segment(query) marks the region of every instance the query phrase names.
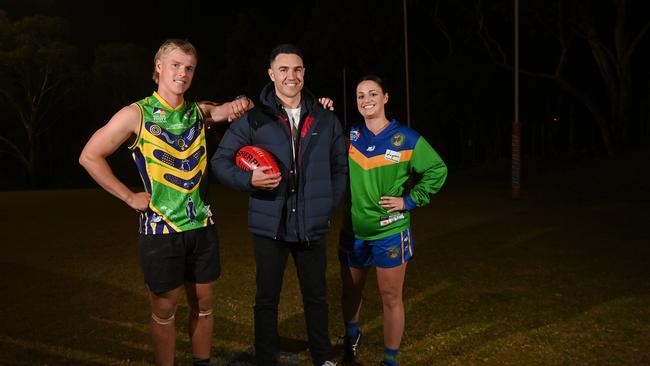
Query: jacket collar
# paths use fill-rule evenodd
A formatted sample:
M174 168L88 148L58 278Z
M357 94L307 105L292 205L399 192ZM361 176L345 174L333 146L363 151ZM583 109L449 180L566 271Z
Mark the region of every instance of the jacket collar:
M283 107L281 102L275 93L275 88L273 82L268 82L261 91L259 99L261 103L269 113L276 115L284 114ZM317 100L310 91L305 88L301 92L301 117L307 113L312 113L318 110L314 105L317 104Z

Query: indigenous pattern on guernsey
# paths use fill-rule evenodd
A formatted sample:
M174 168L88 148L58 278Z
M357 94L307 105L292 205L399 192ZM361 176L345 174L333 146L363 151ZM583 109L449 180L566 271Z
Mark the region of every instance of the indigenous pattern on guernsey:
M140 234L162 234L192 230L213 224L210 208L205 204L206 180L202 179L205 175L207 165L205 132L202 113L196 103L186 101L175 109L154 92L153 95L135 103L140 109L142 118L140 130L136 141L130 148L146 190L152 195L148 210L140 215Z
M443 161L427 141L415 131L393 120L380 134L375 136L365 125L353 127L350 132L350 147L348 156L350 176L351 223L356 239L373 240L383 238L407 230L410 226L410 212L406 211L388 213L379 203L381 196L403 196L408 209L428 204L431 194L438 192L446 179L447 169ZM421 176L419 182L404 196L405 184L412 172Z

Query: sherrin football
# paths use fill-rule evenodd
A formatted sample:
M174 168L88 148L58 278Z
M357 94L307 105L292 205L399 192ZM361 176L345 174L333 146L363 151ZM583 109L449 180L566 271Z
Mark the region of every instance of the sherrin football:
M270 166L271 168L264 171L264 173L269 174L279 173L280 171L278 166L272 155L268 152L260 147L247 145L243 147L236 153L235 160L236 165L241 169L249 171L261 166Z

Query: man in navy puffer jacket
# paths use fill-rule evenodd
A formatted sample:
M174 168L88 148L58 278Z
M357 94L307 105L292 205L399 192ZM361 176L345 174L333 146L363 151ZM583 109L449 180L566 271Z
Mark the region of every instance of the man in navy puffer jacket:
M328 330L328 307L326 299L326 249L325 236L329 229L329 217L344 195L347 179L347 153L340 123L335 114L321 106L316 98L304 89L304 67L301 52L294 45L285 44L277 46L271 53L269 75L271 82L262 89L259 105L231 124L211 160L212 170L222 183L236 190L250 192L248 217L249 229L253 236L256 263L255 340L257 365L273 365L277 363L278 341L278 306L284 273L289 253L294 258L302 295L307 326L308 342L314 365L327 365L331 356L331 346ZM234 163L236 152L245 145L258 146L271 153L282 173L264 174L264 166L251 171L240 170Z

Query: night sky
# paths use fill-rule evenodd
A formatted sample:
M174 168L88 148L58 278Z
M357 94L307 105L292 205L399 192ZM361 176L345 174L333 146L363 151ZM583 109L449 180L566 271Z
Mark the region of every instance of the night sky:
M79 154L91 135L121 108L150 95L157 88L152 78L154 54L166 38L185 38L195 45L199 54L197 70L187 100L228 101L243 93L255 101L266 82L269 52L279 43L292 42L302 49L306 68L305 85L314 95L332 97L339 118L346 128L363 121L357 111L354 95L357 79L371 72L384 78L390 98L386 108L387 117L406 123L426 138L450 168L445 185L430 206L413 215L418 259L410 265L405 295L408 321L400 361L404 364L649 364L649 234L648 227L650 142L650 17L647 0L520 0L520 61L521 199L511 199L514 98L514 0L450 0L158 1L0 0L0 197L3 231L0 319L0 364L139 364L153 357L143 329L149 316L144 289L136 255L136 212L101 188L78 163ZM220 231L223 271L215 301L215 355L219 360L252 357L250 316L254 290L254 266L245 234L245 196L215 185L210 189ZM364 357L381 353L381 302L379 296L366 302L363 319L368 319ZM142 182L126 145L107 158L116 176L134 190L142 190ZM281 327L299 336L280 337L291 352L305 347L302 315L293 312L282 315ZM339 315L337 263L328 259L330 323ZM411 119L407 121L404 2L408 13L408 63ZM228 126L224 123L207 132L209 157ZM329 331L338 353L345 330L341 322ZM176 348L189 360L189 340L185 335ZM330 242L328 255L336 255L337 243ZM333 217L332 235L343 221Z
M175 2L101 1L84 3L50 0L1 0L0 7L8 24L14 25L37 14L58 18L62 28L56 41L73 47L79 54L66 68L77 71L68 81L65 98L51 103L56 107L47 113L35 164L38 175L31 183L24 166L5 152L1 159L9 161L0 181L0 188L91 186L75 159L91 133L105 123L118 109L151 93L156 88L151 79L152 57L166 38L186 38L198 48L199 66L187 99L226 101L242 93L256 99L260 89L267 81L268 52L280 42L296 43L305 53L306 85L315 95L334 98L338 117L347 126L360 120L352 97L357 78L372 72L386 79L391 99L387 107L387 115L406 123L406 93L403 1L353 1L223 2L189 1ZM650 76L647 66L649 44L647 35L640 37L629 60L630 74L605 81L603 67L593 59L598 40L610 54L616 54L614 6L578 0L566 1L564 9L549 1L526 1L521 10L521 93L522 149L525 156L543 158L580 154L592 156L603 155L648 142L650 113L648 109ZM510 156L510 128L513 118L513 1L435 1L407 0L411 126L423 134L452 167L507 163ZM623 23L625 44L629 45L649 22L638 1L628 3ZM4 137L15 142L25 152L29 143L16 120L18 113L2 99ZM17 66L5 61L2 71L2 88L21 97L15 86L21 79ZM0 52L12 52L22 34L14 29L0 40ZM128 158L118 157L118 170L133 171ZM611 150L603 141L603 124L613 134ZM566 47L567 61L557 73L563 43ZM614 122L622 118L632 121L622 131ZM626 77L632 81L623 88L610 87ZM49 177L62 172L69 177L65 182ZM558 19L565 19L561 32Z
M213 86L218 96L229 96L240 88L251 88L250 93L256 93L267 79L266 68L269 51L278 43L289 42L298 44L305 53L310 87L327 87L323 91L338 97L342 92L342 72L346 67L352 88L357 78L369 72L378 73L395 85L393 92L401 105L405 87L403 3L399 1L382 2L366 1L353 2L341 0L325 1L287 1L278 6L271 2L228 2L206 7L210 2L190 0L182 3L158 2L153 6L143 2L111 1L93 2L93 9L66 1L4 0L7 16L13 20L36 14L60 16L65 19L69 40L79 46L86 62L92 62L94 47L111 42L130 43L142 47L153 55L162 41L168 38L186 38L198 47L200 58L199 74L206 78L236 63L237 69L233 85ZM439 52L449 52L444 36L434 28L436 4L425 1L408 1L409 36L412 77L416 79L418 66L431 67L443 57ZM449 16L455 17L457 12L466 12L466 6L449 8ZM197 79L196 84L204 85Z
M324 86L327 93L342 93L342 71L345 66L355 79L367 72L376 72L394 79L397 86L403 89L404 59L402 1L376 5L372 2L324 1L290 1L278 6L270 2L210 2L190 0L181 3L159 2L154 6L147 2L101 1L82 6L68 1L20 1L10 0L0 2L11 20L36 14L60 16L65 20L70 41L79 47L85 62L92 63L94 49L99 45L118 42L134 44L153 55L161 43L168 38L182 38L190 40L199 50L199 73L193 87L213 89L208 97L230 97L242 89L255 95L267 80L266 69L269 52L276 44L286 42L295 43L303 49L309 74L308 87ZM233 83L207 86L201 80L222 73L228 67Z

